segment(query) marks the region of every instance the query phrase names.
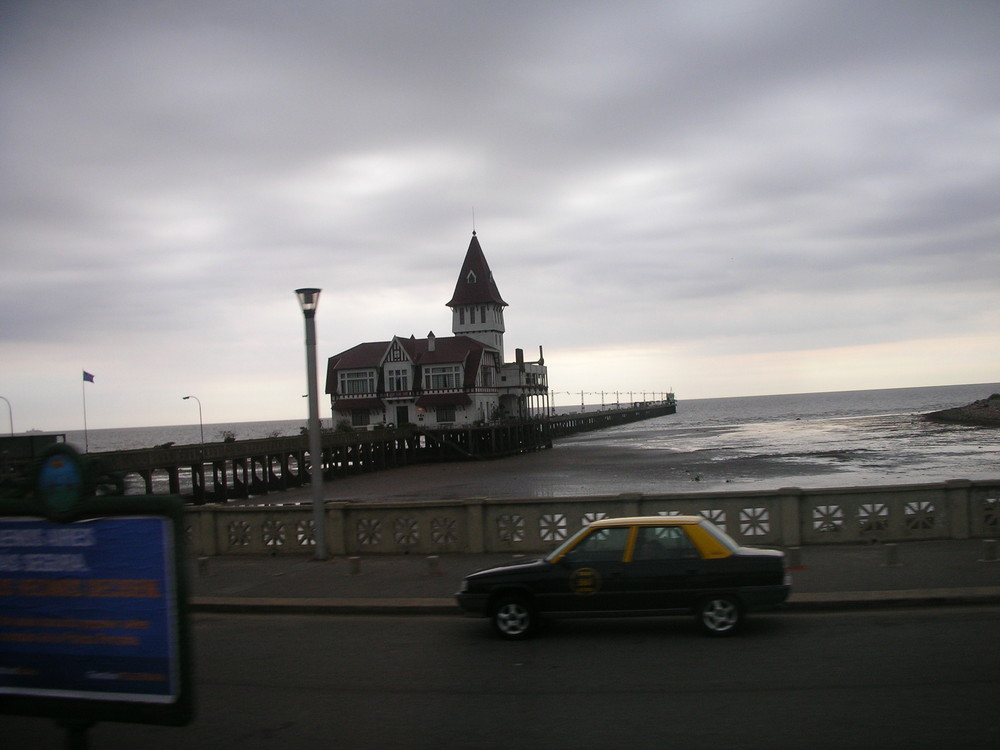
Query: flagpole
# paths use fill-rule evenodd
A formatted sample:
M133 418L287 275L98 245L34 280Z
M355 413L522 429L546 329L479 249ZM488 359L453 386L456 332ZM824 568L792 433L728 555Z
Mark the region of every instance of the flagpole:
M83 408L85 441L85 453L89 453L89 439L87 425L86 396L86 373L82 379Z

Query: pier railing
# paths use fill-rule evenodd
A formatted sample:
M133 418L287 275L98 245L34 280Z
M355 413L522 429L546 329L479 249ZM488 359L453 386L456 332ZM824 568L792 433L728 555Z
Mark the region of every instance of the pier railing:
M819 544L992 537L1000 533L1000 481L960 480L931 484L713 493L654 494L504 500L484 498L455 501L386 503L326 503L328 548L335 555L482 553L540 553L554 548L582 525L604 517L669 514L694 514L710 518L743 545L789 547ZM192 508L187 512L187 531L193 550L200 555L309 553L316 543L310 505L238 507L212 505Z

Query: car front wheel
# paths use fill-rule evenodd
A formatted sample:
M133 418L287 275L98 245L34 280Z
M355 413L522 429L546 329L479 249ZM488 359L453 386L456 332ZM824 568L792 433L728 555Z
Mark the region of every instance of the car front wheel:
M498 599L493 608L491 617L494 630L501 636L505 638L515 640L529 637L534 631L537 625L537 617L533 608L530 603L525 597L516 595L507 595Z
M737 631L743 620L743 613L740 603L736 598L726 595L720 595L707 598L700 603L697 609L696 618L699 625L706 634L713 636L727 636Z

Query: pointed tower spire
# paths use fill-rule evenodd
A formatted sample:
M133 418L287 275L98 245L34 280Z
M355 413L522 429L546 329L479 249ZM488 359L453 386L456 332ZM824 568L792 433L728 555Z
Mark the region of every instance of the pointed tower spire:
M503 341L504 327L503 310L507 305L500 294L474 230L451 300L447 304L453 311L453 323L452 330L455 335L466 335L497 349L503 362Z
M482 250L475 231L474 230L452 298L446 305L454 309L457 305L476 304L497 304L503 306L508 304L501 297L488 264Z

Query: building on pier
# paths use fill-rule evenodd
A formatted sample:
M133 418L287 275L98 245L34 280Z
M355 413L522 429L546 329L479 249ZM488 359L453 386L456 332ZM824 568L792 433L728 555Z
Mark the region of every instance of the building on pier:
M451 299L445 305L452 310L452 337L436 337L432 331L424 338L396 336L387 341L361 343L328 359L326 391L330 396L335 422L346 421L358 429L381 423L402 424L412 423L424 427L482 424L549 413L547 369L540 346L538 361L525 361L522 349L516 350L514 362L504 362L504 310L506 306L474 231Z

